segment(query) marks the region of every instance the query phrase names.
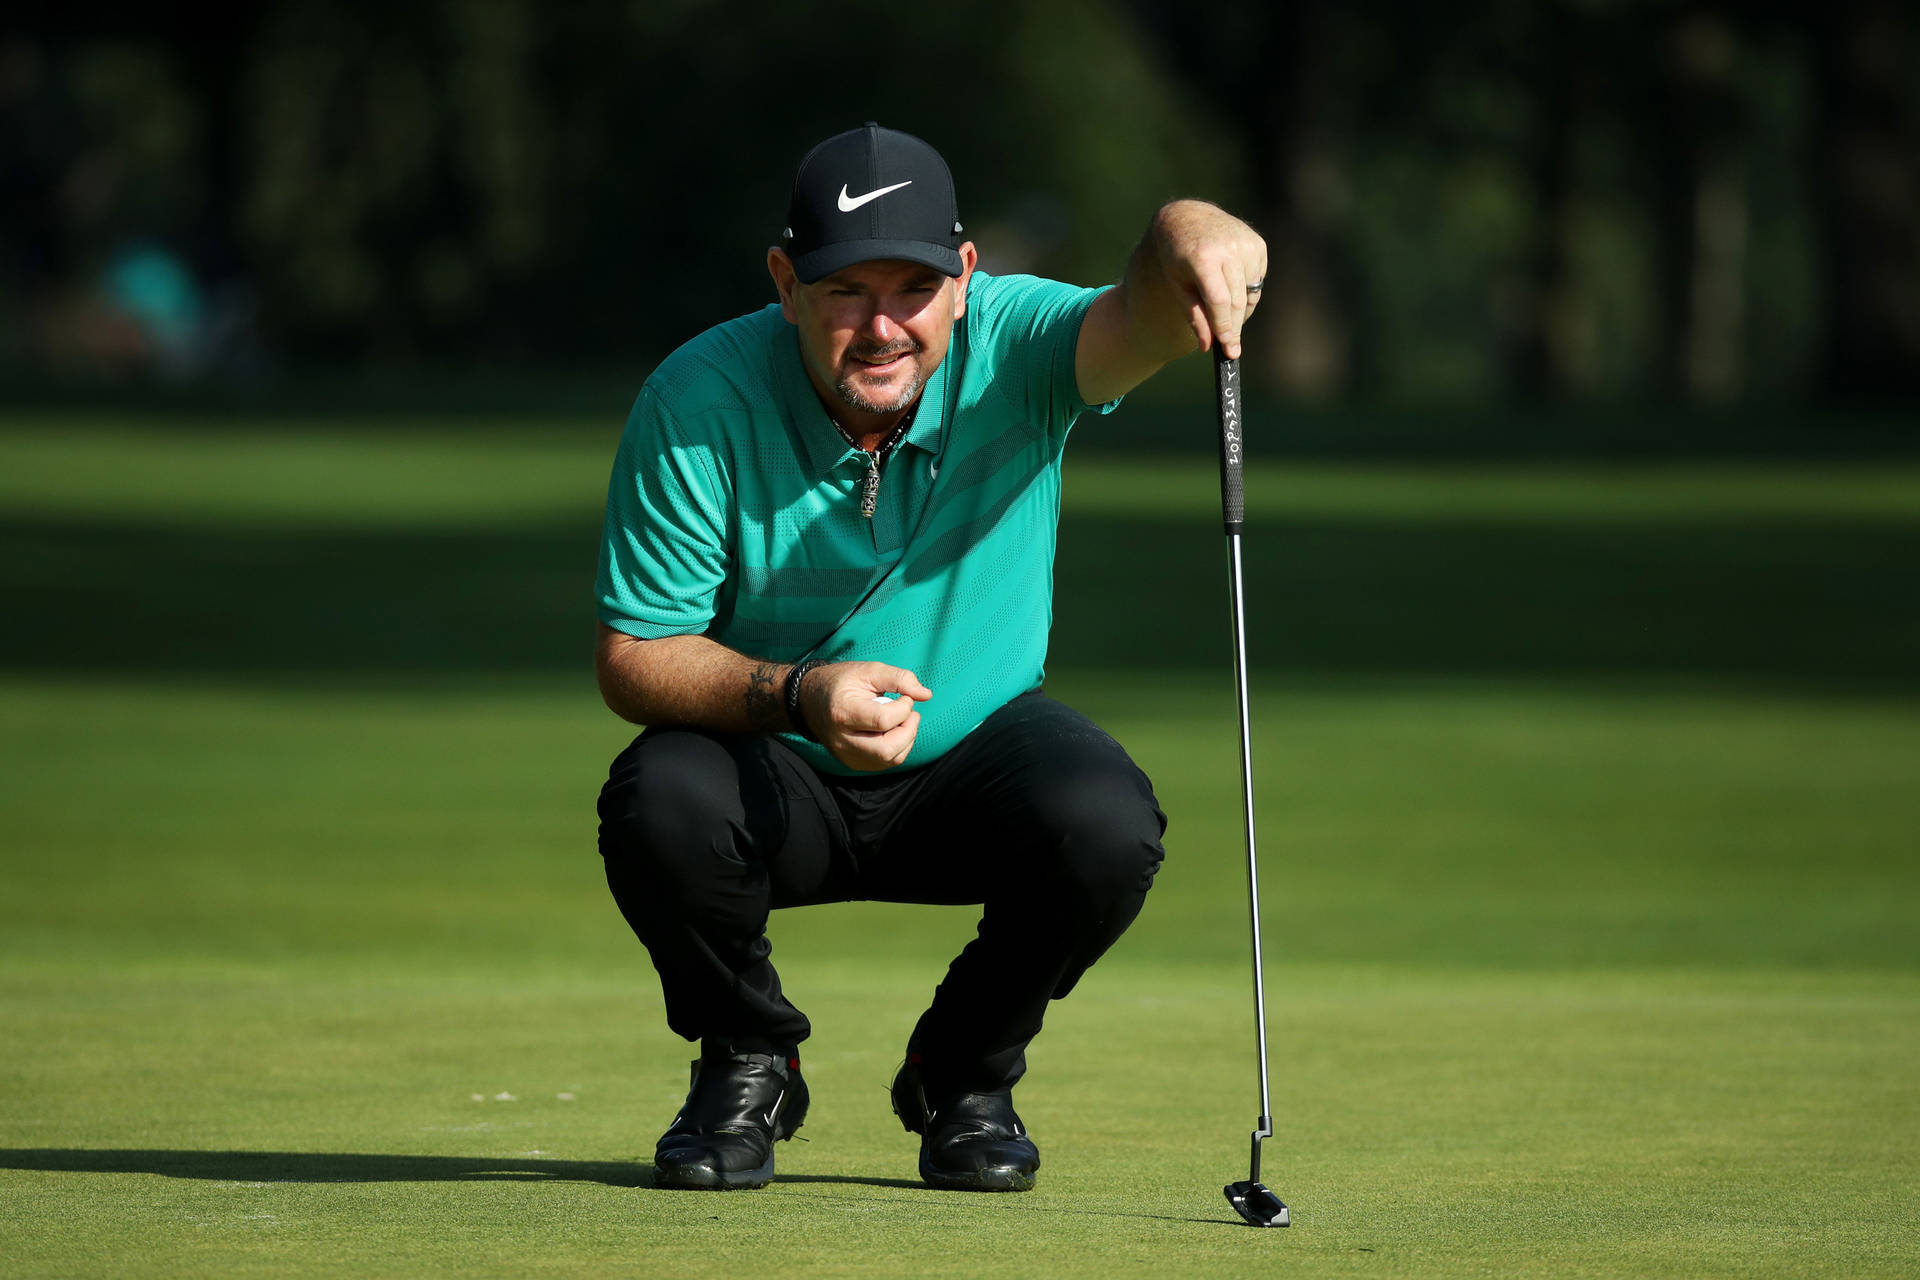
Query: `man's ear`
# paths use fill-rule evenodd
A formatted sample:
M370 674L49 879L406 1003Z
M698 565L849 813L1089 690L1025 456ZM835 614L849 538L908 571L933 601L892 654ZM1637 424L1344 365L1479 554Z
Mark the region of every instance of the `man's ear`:
M767 266L779 295L783 317L791 324L798 324L798 318L794 301L794 293L798 285L797 275L790 256L778 246L768 248Z
M957 294L954 314L957 319L966 313L968 287L971 275L977 264L977 251L973 242L967 241L957 248L962 261L963 272L956 278Z

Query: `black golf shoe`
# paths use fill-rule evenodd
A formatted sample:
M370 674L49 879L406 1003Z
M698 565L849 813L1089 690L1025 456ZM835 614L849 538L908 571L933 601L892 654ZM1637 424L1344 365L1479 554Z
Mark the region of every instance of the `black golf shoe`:
M654 1186L664 1188L720 1190L760 1188L773 1179L773 1142L789 1139L802 1124L809 1106L809 1091L800 1073L797 1055L735 1054L706 1056L693 1061L690 1091L683 1107L656 1147Z
M907 1130L922 1136L918 1168L924 1181L937 1189L1022 1192L1032 1189L1040 1162L1039 1153L1011 1105L1011 1088L988 1093L956 1092L932 1100L927 1096L917 1056L911 1054L895 1078L891 1092L893 1109Z

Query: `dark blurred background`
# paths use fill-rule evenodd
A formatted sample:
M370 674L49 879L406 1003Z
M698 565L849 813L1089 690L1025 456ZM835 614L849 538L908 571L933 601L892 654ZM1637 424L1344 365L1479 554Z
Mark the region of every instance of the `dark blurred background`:
M1203 8L1160 0L976 0L887 12L868 4L687 0L381 4L293 0L262 4L70 4L0 19L0 391L13 401L105 394L304 396L316 388L480 404L523 379L527 398L618 407L657 357L705 326L768 300L762 250L778 233L793 164L811 141L869 118L925 135L947 154L987 269L1113 280L1152 207L1175 194L1217 197L1269 236L1275 264L1251 364L1269 395L1308 405L1764 407L1768 413L1876 406L1876 433L1910 434L1920 378L1920 18L1896 0L1720 4L1673 0L1489 0L1419 7L1365 0Z

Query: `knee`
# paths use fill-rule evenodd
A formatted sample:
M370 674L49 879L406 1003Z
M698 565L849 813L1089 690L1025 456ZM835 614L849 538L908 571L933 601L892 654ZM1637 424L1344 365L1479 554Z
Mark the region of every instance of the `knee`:
M1145 776L1127 759L1103 767L1077 771L1075 776L1054 779L1033 802L1029 828L1043 874L1063 881L1096 902L1108 903L1146 894L1164 858L1162 839L1167 822Z
M689 734L657 734L640 739L614 762L598 801L600 851L610 864L620 864L629 871L684 872L718 846L729 845L740 825L738 776L727 786L732 762L715 743Z

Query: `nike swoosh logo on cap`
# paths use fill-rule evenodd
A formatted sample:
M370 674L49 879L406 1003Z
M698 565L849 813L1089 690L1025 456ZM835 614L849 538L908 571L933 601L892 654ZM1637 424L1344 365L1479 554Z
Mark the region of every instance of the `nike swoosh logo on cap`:
M911 184L912 180L908 180L893 185L877 189L857 197L850 197L847 187L844 183L838 198L838 209L843 212L852 212L867 203L891 192Z

